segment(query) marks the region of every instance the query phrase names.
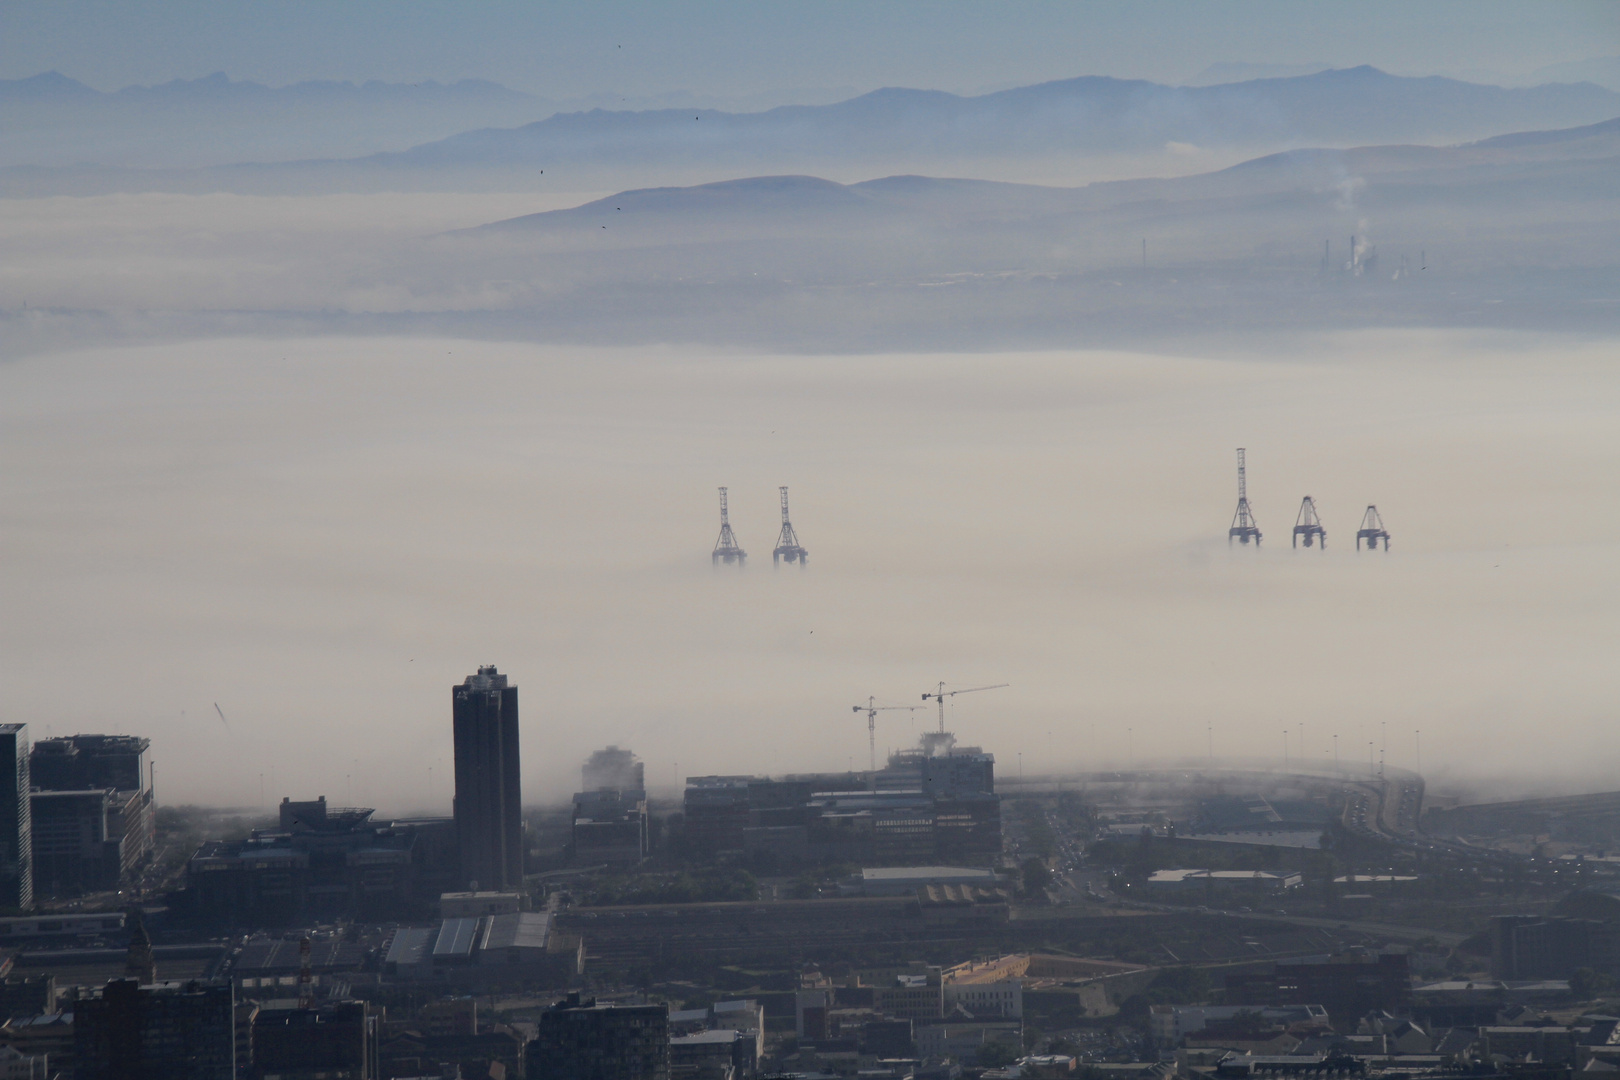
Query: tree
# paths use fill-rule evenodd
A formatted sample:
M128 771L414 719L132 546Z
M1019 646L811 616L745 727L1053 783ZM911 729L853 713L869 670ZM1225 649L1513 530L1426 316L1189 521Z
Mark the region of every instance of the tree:
M1025 861L1022 865L1022 871L1024 890L1026 894L1032 895L1040 893L1051 880L1052 876L1051 872L1042 859L1032 858Z
M1572 998L1578 1001L1589 1001L1613 987L1613 980L1608 976L1589 968L1583 967L1575 970L1571 975L1569 981Z
M1006 1067L1017 1061L1020 1056L1020 1052L1017 1046L1005 1041L998 1040L985 1043L977 1050L976 1061L980 1067L989 1069Z

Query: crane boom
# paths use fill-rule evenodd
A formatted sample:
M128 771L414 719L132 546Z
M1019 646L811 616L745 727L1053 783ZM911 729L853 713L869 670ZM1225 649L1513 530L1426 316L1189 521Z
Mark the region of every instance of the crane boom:
M935 692L922 694L922 700L926 701L932 698L938 701L938 714L939 732L944 734L944 703L946 698L961 694L1007 687L1011 684L998 684L948 691L944 691L945 684L942 680L938 685Z

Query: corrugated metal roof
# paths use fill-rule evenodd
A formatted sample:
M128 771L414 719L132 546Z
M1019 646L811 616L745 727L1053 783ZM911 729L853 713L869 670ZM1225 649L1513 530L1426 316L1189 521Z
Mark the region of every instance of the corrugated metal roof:
M550 915L546 913L518 913L492 916L482 946L486 950L513 948L545 949L549 935Z
M994 883L997 879L996 871L988 869L936 866L898 867L863 868L861 872L864 881L892 882L911 881L922 883L957 883L980 882Z
M396 931L385 958L387 963L409 966L425 964L430 950L436 939L437 929L430 927L406 927Z
M477 938L480 920L476 918L443 919L432 953L434 958L463 956L470 957Z

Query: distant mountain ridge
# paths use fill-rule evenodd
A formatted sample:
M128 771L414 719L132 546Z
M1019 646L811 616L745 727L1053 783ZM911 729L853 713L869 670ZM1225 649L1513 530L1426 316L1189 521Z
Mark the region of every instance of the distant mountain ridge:
M813 154L846 160L881 154L961 157L1143 151L1173 143L1230 146L1307 142L1318 144L1419 141L1465 141L1519 129L1566 127L1620 116L1620 94L1589 84L1508 89L1434 77L1402 78L1366 66L1298 76L1203 87L1177 87L1090 75L966 98L940 91L885 88L830 106L789 106L748 114L685 110L566 113L515 129L485 129L373 159L377 164L431 167L565 162L624 163L656 157L661 160L757 158L768 154L795 161Z
M641 178L691 181L731 173L913 172L1065 175L1109 156L1167 161L1177 154L1257 155L1302 147L1466 143L1511 132L1570 128L1620 117L1620 94L1591 84L1556 84L1513 89L1434 77L1397 77L1366 66L1208 86L1173 86L1090 75L968 97L932 90L885 88L827 105L786 105L758 112L682 108L548 112L544 101L475 79L452 84L306 83L274 89L217 76L104 94L55 73L0 84L0 195L146 190L276 192L375 190L524 190L563 175L575 190L610 189Z

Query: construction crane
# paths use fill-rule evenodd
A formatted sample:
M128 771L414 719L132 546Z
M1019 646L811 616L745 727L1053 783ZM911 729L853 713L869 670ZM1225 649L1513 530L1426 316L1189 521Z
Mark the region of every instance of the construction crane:
M1303 498L1293 531L1293 546L1297 548L1303 536L1304 547L1310 548L1318 541L1325 551L1326 532L1320 521L1313 497L1308 495Z
M1229 547L1233 538L1246 545L1252 540L1256 546L1260 545L1262 534L1257 525L1246 497L1246 475L1245 448L1237 448L1238 472L1238 503L1232 524L1229 530Z
M719 495L721 526L719 536L712 554L712 562L716 567L722 562L729 564L735 562L741 566L746 558L746 553L737 542L729 523L727 495L727 487L719 487Z
M1358 552L1364 539L1368 542L1368 550L1376 550L1382 540L1385 552L1389 547L1389 534L1383 523L1375 505L1368 504L1360 527L1356 536Z
M926 707L921 705L917 706L896 705L880 706L875 706L875 697L870 697L866 706L856 705L852 707L853 711L858 713L865 712L868 719L870 768L872 775L871 784L875 790L875 714L879 711L891 711L896 710L915 711Z
M939 682L936 691L922 694L922 700L926 701L932 698L938 702L939 722L938 732L942 735L945 731L944 724L944 711L945 699L959 694L983 691L1006 687L1011 684L999 684L948 691L944 690L945 682Z
M788 497L788 487L782 485L779 489L780 495L782 525L777 546L773 552L773 564L779 565L784 558L788 563L798 562L803 567L807 562L808 552L800 544L789 518Z

